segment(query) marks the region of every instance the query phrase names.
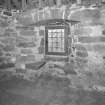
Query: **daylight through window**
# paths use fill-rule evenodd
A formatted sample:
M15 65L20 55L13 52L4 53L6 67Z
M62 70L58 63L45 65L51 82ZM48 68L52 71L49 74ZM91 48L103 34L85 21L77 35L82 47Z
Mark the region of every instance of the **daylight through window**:
M48 52L65 52L64 45L64 29L49 29L48 32Z

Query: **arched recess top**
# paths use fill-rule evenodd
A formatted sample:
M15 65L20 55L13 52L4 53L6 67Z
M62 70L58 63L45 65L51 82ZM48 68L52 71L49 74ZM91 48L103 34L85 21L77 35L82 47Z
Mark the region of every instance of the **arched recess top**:
M79 23L80 21L71 20L65 19L50 19L46 20L42 20L29 25L27 26L41 26L54 25L60 25L58 24L63 25L67 25L69 24L73 25Z

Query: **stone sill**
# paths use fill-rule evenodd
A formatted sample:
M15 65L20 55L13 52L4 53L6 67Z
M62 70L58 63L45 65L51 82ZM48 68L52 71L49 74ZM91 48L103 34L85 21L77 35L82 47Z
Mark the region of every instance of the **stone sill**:
M62 56L50 55L46 55L45 57L45 61L51 61L49 60L54 61L67 61L65 62L69 61L69 60L68 56Z

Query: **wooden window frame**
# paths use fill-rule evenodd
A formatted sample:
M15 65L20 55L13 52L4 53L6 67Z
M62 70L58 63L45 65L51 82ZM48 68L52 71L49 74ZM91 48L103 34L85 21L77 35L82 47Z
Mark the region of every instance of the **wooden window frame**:
M45 29L45 55L56 55L67 56L68 54L68 27L65 25L52 25L50 26L46 26ZM51 29L64 29L64 52L48 52L48 30Z

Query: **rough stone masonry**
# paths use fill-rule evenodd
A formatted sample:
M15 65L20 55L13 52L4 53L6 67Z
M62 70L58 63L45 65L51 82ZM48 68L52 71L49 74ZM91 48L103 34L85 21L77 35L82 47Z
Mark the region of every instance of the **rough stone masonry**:
M105 25L104 23L105 21L104 16L104 12L100 12L105 10L103 9L100 10L96 8L93 9L89 8L82 9L84 8L80 7L72 8L68 6L54 7L56 6L52 7L44 7L46 8L40 10L36 9L30 10L21 14L16 16L10 20L0 17L0 48L2 53L0 53L0 56L5 56L6 54L10 54L11 58L11 59L15 59L16 66L17 68L20 67L25 68L25 64L31 64L29 63L39 62L43 60L44 58L44 54L45 44L44 46L45 40L44 41L45 31L45 27L43 26L39 26L39 27L32 25L34 26L31 26L29 25L42 20L53 19L68 19L80 21L79 28L79 29L74 30L74 39L75 37L74 43L76 50L76 54L75 59L78 64L99 64L103 65L105 56L105 40L104 29Z

